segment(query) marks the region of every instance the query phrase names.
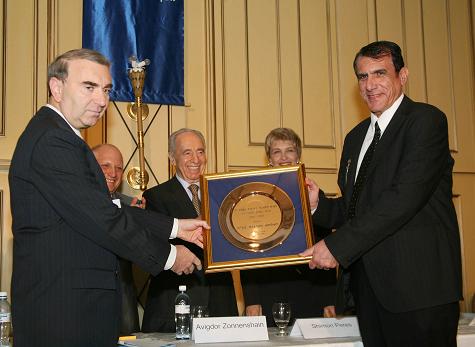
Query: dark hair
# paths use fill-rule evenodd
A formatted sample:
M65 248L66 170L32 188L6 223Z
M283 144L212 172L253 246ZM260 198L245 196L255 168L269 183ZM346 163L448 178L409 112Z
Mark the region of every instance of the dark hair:
M369 44L361 48L354 58L353 67L356 74L357 72L357 60L361 57L367 57L377 59L390 55L397 74L405 66L400 47L396 43L388 41L377 41Z
M300 160L302 149L302 145L300 137L290 128L276 128L269 132L270 133L266 136L265 143L265 150L268 160L270 157L270 153L273 142L277 140L288 141L292 142L296 148L299 161Z
M68 76L68 61L83 59L98 63L98 64L110 67L110 62L100 53L96 51L89 49L82 48L68 51L56 57L54 61L48 66L48 75L47 77L48 85L51 78L56 78L62 81L66 80Z

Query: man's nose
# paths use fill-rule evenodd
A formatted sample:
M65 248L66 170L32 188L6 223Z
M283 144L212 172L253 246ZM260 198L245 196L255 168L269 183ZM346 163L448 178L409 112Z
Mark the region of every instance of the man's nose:
M109 175L112 179L113 178L117 177L117 172L118 170L114 168L111 168L109 171Z
M102 90L98 89L95 94L94 99L95 102L102 107L108 106L107 105L109 101L109 97L108 93L107 93Z
M370 75L369 75L366 81L366 88L367 90L371 90L375 88L376 83L375 79Z

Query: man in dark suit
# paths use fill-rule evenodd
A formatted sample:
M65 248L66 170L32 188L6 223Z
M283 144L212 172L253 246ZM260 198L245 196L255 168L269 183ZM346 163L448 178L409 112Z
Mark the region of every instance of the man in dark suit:
M169 272L164 272L152 278L148 292L141 331L148 332L175 332L174 309L174 300L180 284L185 284L193 305L208 305L210 316L226 316L237 315L237 309L231 274L227 272L205 275L202 269L186 276L178 276ZM200 215L200 206L199 177L205 172L207 159L205 149L205 141L203 136L199 131L185 128L177 131L170 135L168 152L171 163L176 167L176 175L168 181L144 192L147 203L147 208L176 218L194 218ZM178 243L186 245L194 254L203 260L203 253L201 249L189 243L178 241ZM193 187L198 189L193 193Z
M9 174L14 241L12 291L12 313L16 347L47 346L51 347L116 346L119 330L120 308L120 296L117 255L135 262L145 270L155 274L169 268L178 273L188 273L201 266L199 259L183 246L170 246L168 239L178 237L201 245L202 228L208 226L201 220L178 220L140 209L124 206L120 209L112 203L104 176L92 152L81 137L79 130L92 126L101 118L108 104L111 81L108 61L99 53L85 49L68 51L55 59L48 69L49 105L41 108L31 120L20 138L14 153Z
M107 186L113 202L120 208L124 205L129 206L133 206L145 209L145 199L140 200L136 197L133 198L117 191L122 181L123 171L123 158L119 149L115 146L111 144L100 144L91 149L96 159L104 174ZM120 335L129 335L140 330L138 310L137 294L132 269L132 263L128 260L123 258L119 258L120 284L122 294L121 307L121 312Z
M403 87L407 80L408 74L399 46L393 42L381 41L372 43L362 48L355 57L354 67L361 95L371 111L371 116L356 126L346 137L341 159L338 183L342 192L342 198L329 199L320 193L318 205L313 217L316 222L327 227L335 227L336 231L301 254L311 255L310 268L332 268L338 264L350 274L350 288L354 298L364 347L405 346L455 346L459 311L458 302L461 298L461 254L457 219L452 200L452 170L454 162L449 152L447 121L443 112L431 105L414 102L403 94ZM318 193L318 186L313 186L313 194Z

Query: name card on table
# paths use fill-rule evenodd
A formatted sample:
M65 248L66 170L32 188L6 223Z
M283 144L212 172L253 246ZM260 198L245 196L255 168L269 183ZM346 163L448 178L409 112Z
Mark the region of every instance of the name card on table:
M360 336L359 326L356 317L345 317L343 318L319 318L297 319L291 331L290 336L302 336L306 339L319 338L342 337L347 337Z
M231 342L250 341L260 341L269 340L265 316L252 316L246 317L242 317L217 317L193 318L193 334L195 343Z

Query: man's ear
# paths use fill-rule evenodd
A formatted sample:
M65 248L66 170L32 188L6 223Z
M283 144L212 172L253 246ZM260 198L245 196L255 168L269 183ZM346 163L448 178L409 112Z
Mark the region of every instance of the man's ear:
M63 88L63 81L55 77L52 77L49 81L49 86L51 94L51 95L55 101L59 103L60 102L62 98Z
M402 86L403 84L404 86L407 81L409 73L409 71L407 67L403 67L399 72L399 76L401 81Z
M173 155L169 153L168 156L170 161L172 165L176 166L176 161Z

